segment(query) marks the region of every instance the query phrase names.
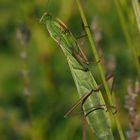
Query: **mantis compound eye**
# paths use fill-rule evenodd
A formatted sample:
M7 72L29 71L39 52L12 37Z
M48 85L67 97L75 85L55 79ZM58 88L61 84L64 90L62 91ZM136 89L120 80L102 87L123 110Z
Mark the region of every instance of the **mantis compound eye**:
M51 15L46 12L42 15L42 16L40 20L41 23L45 23L46 21L51 19L53 17Z

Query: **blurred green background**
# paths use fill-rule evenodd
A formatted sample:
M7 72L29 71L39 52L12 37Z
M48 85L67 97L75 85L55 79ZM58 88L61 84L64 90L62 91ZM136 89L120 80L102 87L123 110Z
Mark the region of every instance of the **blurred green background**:
M76 101L79 98L68 66L65 58L63 54L56 43L50 38L44 25L40 24L39 19L46 10L55 17L59 17L71 30L75 37L80 36L83 30L82 23L78 9L75 2L72 0L50 0L48 3L47 0L0 0L0 18L1 16L0 25L0 139L3 140L82 140L82 130L83 124L80 115L64 119L64 115L66 112ZM113 89L116 93L115 100L119 109L118 112L121 119L121 123L125 133L128 128L128 116L127 111L124 106L124 98L127 93L127 83L128 79L135 81L136 79L136 71L134 65L133 58L130 51L127 46L121 27L116 8L112 0L102 0L98 1L92 0L88 0L84 5L85 14L87 15L89 25L93 24L97 22L100 29L101 40L98 46L101 50L103 52L104 58L107 62L113 59L113 65L115 62L115 68L113 72L116 78L115 85ZM16 36L18 27L22 25L27 27L30 32L30 40L26 44L26 49L28 57L26 62L25 62L21 59L20 54L23 50L23 46L17 38ZM29 71L29 88L30 90L29 95L24 95L23 91L26 87L25 81L21 74L23 67L23 63L26 63L26 69ZM86 53L89 59L94 60L91 49L87 40L85 37L85 46ZM101 82L97 67L96 65L92 65L91 69L98 83ZM87 126L87 140L96 139L94 134L91 131ZM129 25L129 21L127 27L130 27L130 33L133 27ZM114 134L117 135L115 127L113 128ZM106 73L110 73L109 68L105 68L107 69ZM126 13L126 19L128 18ZM135 35L135 29L133 31ZM80 43L80 39L77 41Z

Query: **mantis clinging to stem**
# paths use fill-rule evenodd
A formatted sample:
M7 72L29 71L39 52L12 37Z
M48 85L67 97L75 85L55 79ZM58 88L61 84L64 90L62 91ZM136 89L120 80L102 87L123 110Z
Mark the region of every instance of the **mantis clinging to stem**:
M58 44L64 53L67 59L73 78L79 94L80 98L80 99L70 111L65 115L67 116L73 109L74 108L81 103L82 103L83 110L89 125L94 131L99 140L114 140L114 138L110 126L108 118L108 114L104 108L103 110L102 105L105 108L105 103L100 90L99 89L101 85L98 86L93 76L88 67L89 63L86 57L82 51L81 50L76 40L65 24L60 20L56 18L54 18L50 15L48 13L44 13L40 20L42 22L45 24L48 31L50 35ZM94 111L87 112L86 110L88 110L91 108L95 108ZM100 108L101 109L96 109L96 107Z

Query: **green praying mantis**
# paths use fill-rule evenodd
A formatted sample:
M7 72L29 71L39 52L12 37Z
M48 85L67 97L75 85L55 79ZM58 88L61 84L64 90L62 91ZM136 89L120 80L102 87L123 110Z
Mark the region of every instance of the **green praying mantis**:
M80 48L77 42L77 41L73 35L67 27L60 19L54 18L50 15L48 13L44 13L40 20L41 22L45 24L48 31L50 35L58 44L64 53L66 57L76 86L79 94L80 98L76 104L71 108L65 116L69 115L70 112L81 103L82 104L82 108L88 123L95 133L98 139L103 140L114 140L114 139L111 128L110 127L109 118L108 114L105 109L105 102L99 89L100 86L98 86L90 70L89 69L89 63L86 57Z

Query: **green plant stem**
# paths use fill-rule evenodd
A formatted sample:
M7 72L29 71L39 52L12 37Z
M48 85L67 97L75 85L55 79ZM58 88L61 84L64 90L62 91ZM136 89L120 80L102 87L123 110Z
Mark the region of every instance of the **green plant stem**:
M84 24L85 28L90 44L92 48L92 50L96 60L97 61L100 59L95 47L94 42L92 38L92 37L89 27L88 29L88 24L83 10L82 6L80 2L80 0L76 0L77 5L79 9L82 20ZM108 97L110 105L113 105L113 103L110 92L109 88L107 84L103 68L101 64L102 63L98 63L98 67L103 83ZM122 128L118 119L116 115L114 117L117 127L121 140L125 140L125 139Z
M128 47L132 53L135 64L135 65L137 72L137 73L140 78L140 65L138 60L138 56L135 48L133 43L131 42L131 38L127 28L126 26L127 24L125 21L125 19L122 13L122 11L119 5L119 4L118 0L114 0L118 13L120 20L122 28L126 41Z
M138 0L132 0L133 9L135 14L138 27L139 31L140 34L140 11L139 4Z

